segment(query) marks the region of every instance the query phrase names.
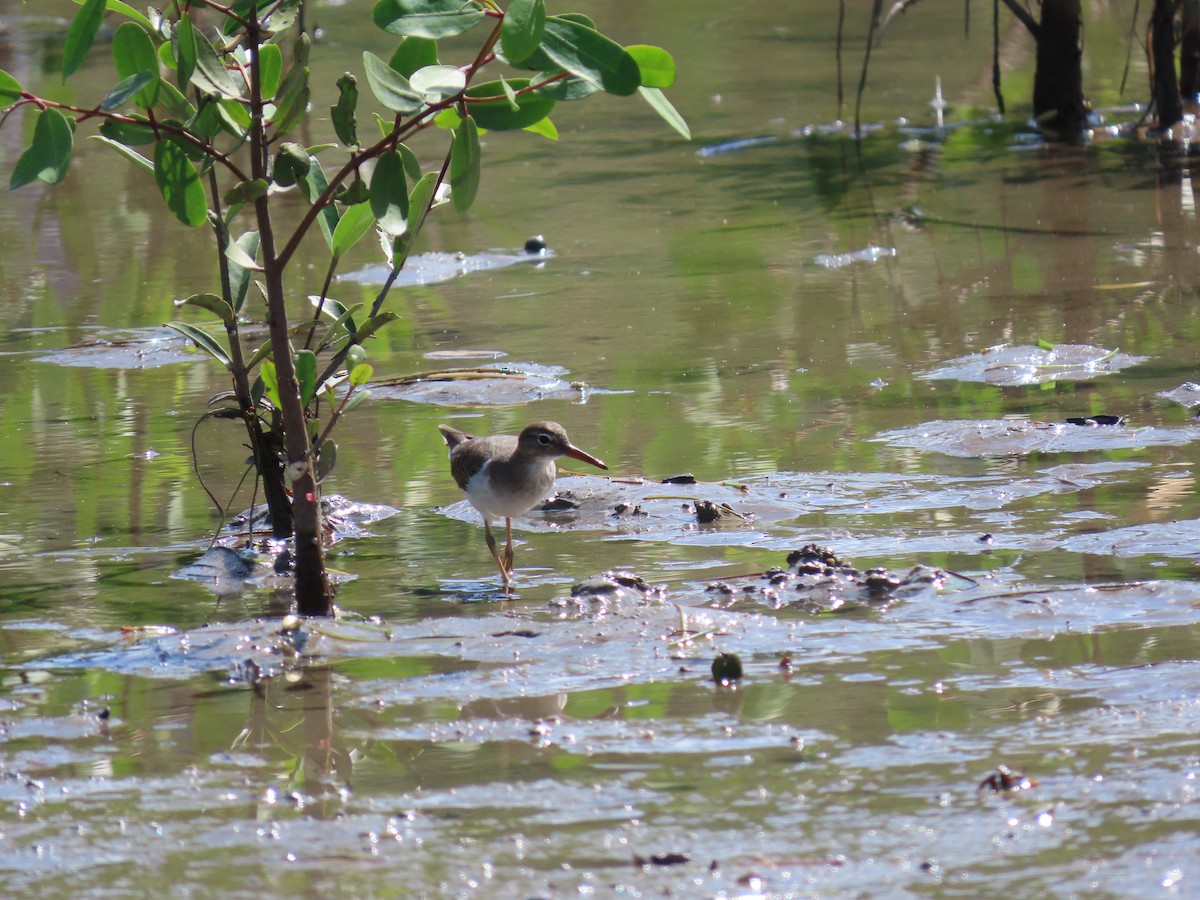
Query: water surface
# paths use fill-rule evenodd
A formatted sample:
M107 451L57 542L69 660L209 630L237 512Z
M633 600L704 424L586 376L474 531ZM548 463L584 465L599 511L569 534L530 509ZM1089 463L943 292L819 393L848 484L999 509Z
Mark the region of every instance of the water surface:
M380 379L485 361L555 369L589 387L518 405L434 405L381 397L344 422L329 492L398 510L333 549L343 620L279 634L287 596L253 585L227 596L173 575L204 552L219 521L192 468L228 503L246 453L230 425L196 420L225 382L197 353L161 366L155 341L176 297L214 288L210 247L174 223L146 179L86 140L66 185L20 190L1 205L0 568L0 866L11 889L46 896L176 894L681 895L1138 895L1192 891L1200 678L1194 418L1163 394L1196 377L1198 234L1192 176L1185 162L1104 134L1082 147L1043 146L1021 119L1031 54L1018 31L1005 34L1010 118L991 119L989 30L919 8L896 22L876 57L863 116L878 128L857 147L837 121L833 21L815 7L606 3L595 11L620 40L668 46L681 67L672 97L696 133L687 144L637 105L602 99L555 113L561 141L489 134L481 198L467 217L443 210L423 235L421 252L511 252L544 233L551 258L395 291L396 322L369 349ZM448 475L437 422L490 434L542 418L552 418L632 484L564 478L582 507L518 522L518 594L503 603L481 533ZM868 601L844 583L814 591L759 576L808 542L902 577L918 563L948 573L934 585ZM67 96L57 74L62 25L1 2L0 66L52 96ZM318 87L390 45L353 3L314 5L323 37L313 57ZM1115 24L1090 27L1087 50L1096 106L1115 107L1123 49ZM653 590L571 600L571 585L609 568L637 572ZM718 651L739 654L746 676L736 690L713 685L709 667ZM1003 764L1037 785L998 795L978 787ZM319 87L308 142L327 139L329 90ZM701 525L694 501L726 503L740 515ZM936 75L951 106L941 132L928 105ZM334 292L345 304L374 298L371 286L347 279ZM19 154L23 124L0 129L5 166ZM319 288L319 264L291 285L296 298ZM1017 349L1001 368L979 358L1001 343ZM1037 343L1097 350L1046 359ZM115 345L137 349L105 365L91 353ZM1126 417L1120 426L1068 425L1100 414ZM379 262L365 241L345 270ZM98 51L88 72L107 85L108 64ZM655 484L685 472L700 486Z

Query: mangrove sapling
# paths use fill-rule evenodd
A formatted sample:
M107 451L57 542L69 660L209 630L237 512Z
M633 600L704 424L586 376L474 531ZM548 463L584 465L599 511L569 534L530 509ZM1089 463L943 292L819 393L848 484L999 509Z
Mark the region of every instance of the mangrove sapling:
M581 14L548 15L543 0L410 0L379 0L371 9L373 23L398 40L389 59L364 51L362 69L371 95L383 110L371 125L358 121L359 78L347 72L337 80L329 113L337 143L308 147L286 138L310 112L309 39L296 25L303 0L173 0L163 12L142 13L120 0L75 0L82 6L70 25L63 52L63 78L75 76L98 38L105 15L124 20L111 35L115 85L94 105L72 105L37 95L0 70L0 101L6 121L19 109L36 114L32 140L13 168L9 185L58 184L67 176L76 130L89 121L99 126L93 137L154 177L167 208L187 227L210 226L215 244L220 293L197 293L177 303L210 313L225 330L224 340L186 321L170 325L229 370L233 389L216 400L224 417L243 421L276 536L292 536L297 609L303 615L328 615L333 605L324 562L320 485L337 457L331 430L366 395L371 372L363 344L396 315L382 308L431 210L447 201L464 213L477 196L482 172L479 132L523 130L556 140L550 113L556 104L600 93L640 97L686 138L687 126L660 90L674 82L674 60L662 49L644 45L621 47ZM340 260L371 231L379 235L390 273L368 311L360 304L344 306L329 295ZM329 253L321 291L304 314L288 310L287 274L305 237L316 225ZM441 64L439 41L478 29L482 35L477 52L461 64ZM406 142L423 133L434 135L449 132L437 164L427 170ZM269 339L250 354L243 350L242 324L265 313ZM302 214L289 216L279 197L296 190L308 201ZM488 82L476 82L480 71L499 62L511 71ZM252 286L265 300L265 310L255 313Z

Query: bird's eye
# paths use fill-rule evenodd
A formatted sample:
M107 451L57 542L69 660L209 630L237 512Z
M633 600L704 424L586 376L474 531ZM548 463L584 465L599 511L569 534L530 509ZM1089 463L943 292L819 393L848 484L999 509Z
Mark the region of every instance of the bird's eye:
M538 440L540 444L544 445L548 445L551 441L550 435L546 433L540 433L538 436Z

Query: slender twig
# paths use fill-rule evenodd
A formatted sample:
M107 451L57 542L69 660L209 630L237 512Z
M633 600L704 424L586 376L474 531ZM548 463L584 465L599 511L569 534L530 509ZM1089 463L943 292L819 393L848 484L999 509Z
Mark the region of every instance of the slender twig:
M1004 4L1013 14L1027 29L1035 41L1040 40L1040 25L1033 19L1032 15L1015 0L1001 0Z

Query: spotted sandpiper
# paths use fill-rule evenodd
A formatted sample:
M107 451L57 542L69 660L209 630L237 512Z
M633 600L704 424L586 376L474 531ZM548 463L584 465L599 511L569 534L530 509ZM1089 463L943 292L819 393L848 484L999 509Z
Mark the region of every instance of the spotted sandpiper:
M505 588L511 586L514 554L512 545L511 518L521 515L546 498L557 474L556 458L566 456L605 469L605 464L572 444L564 428L556 422L542 421L526 426L519 436L505 435L477 437L443 424L439 429L449 449L452 475L470 503L483 517L486 541L499 569ZM505 519L507 543L502 558L490 528L491 522L501 517Z

